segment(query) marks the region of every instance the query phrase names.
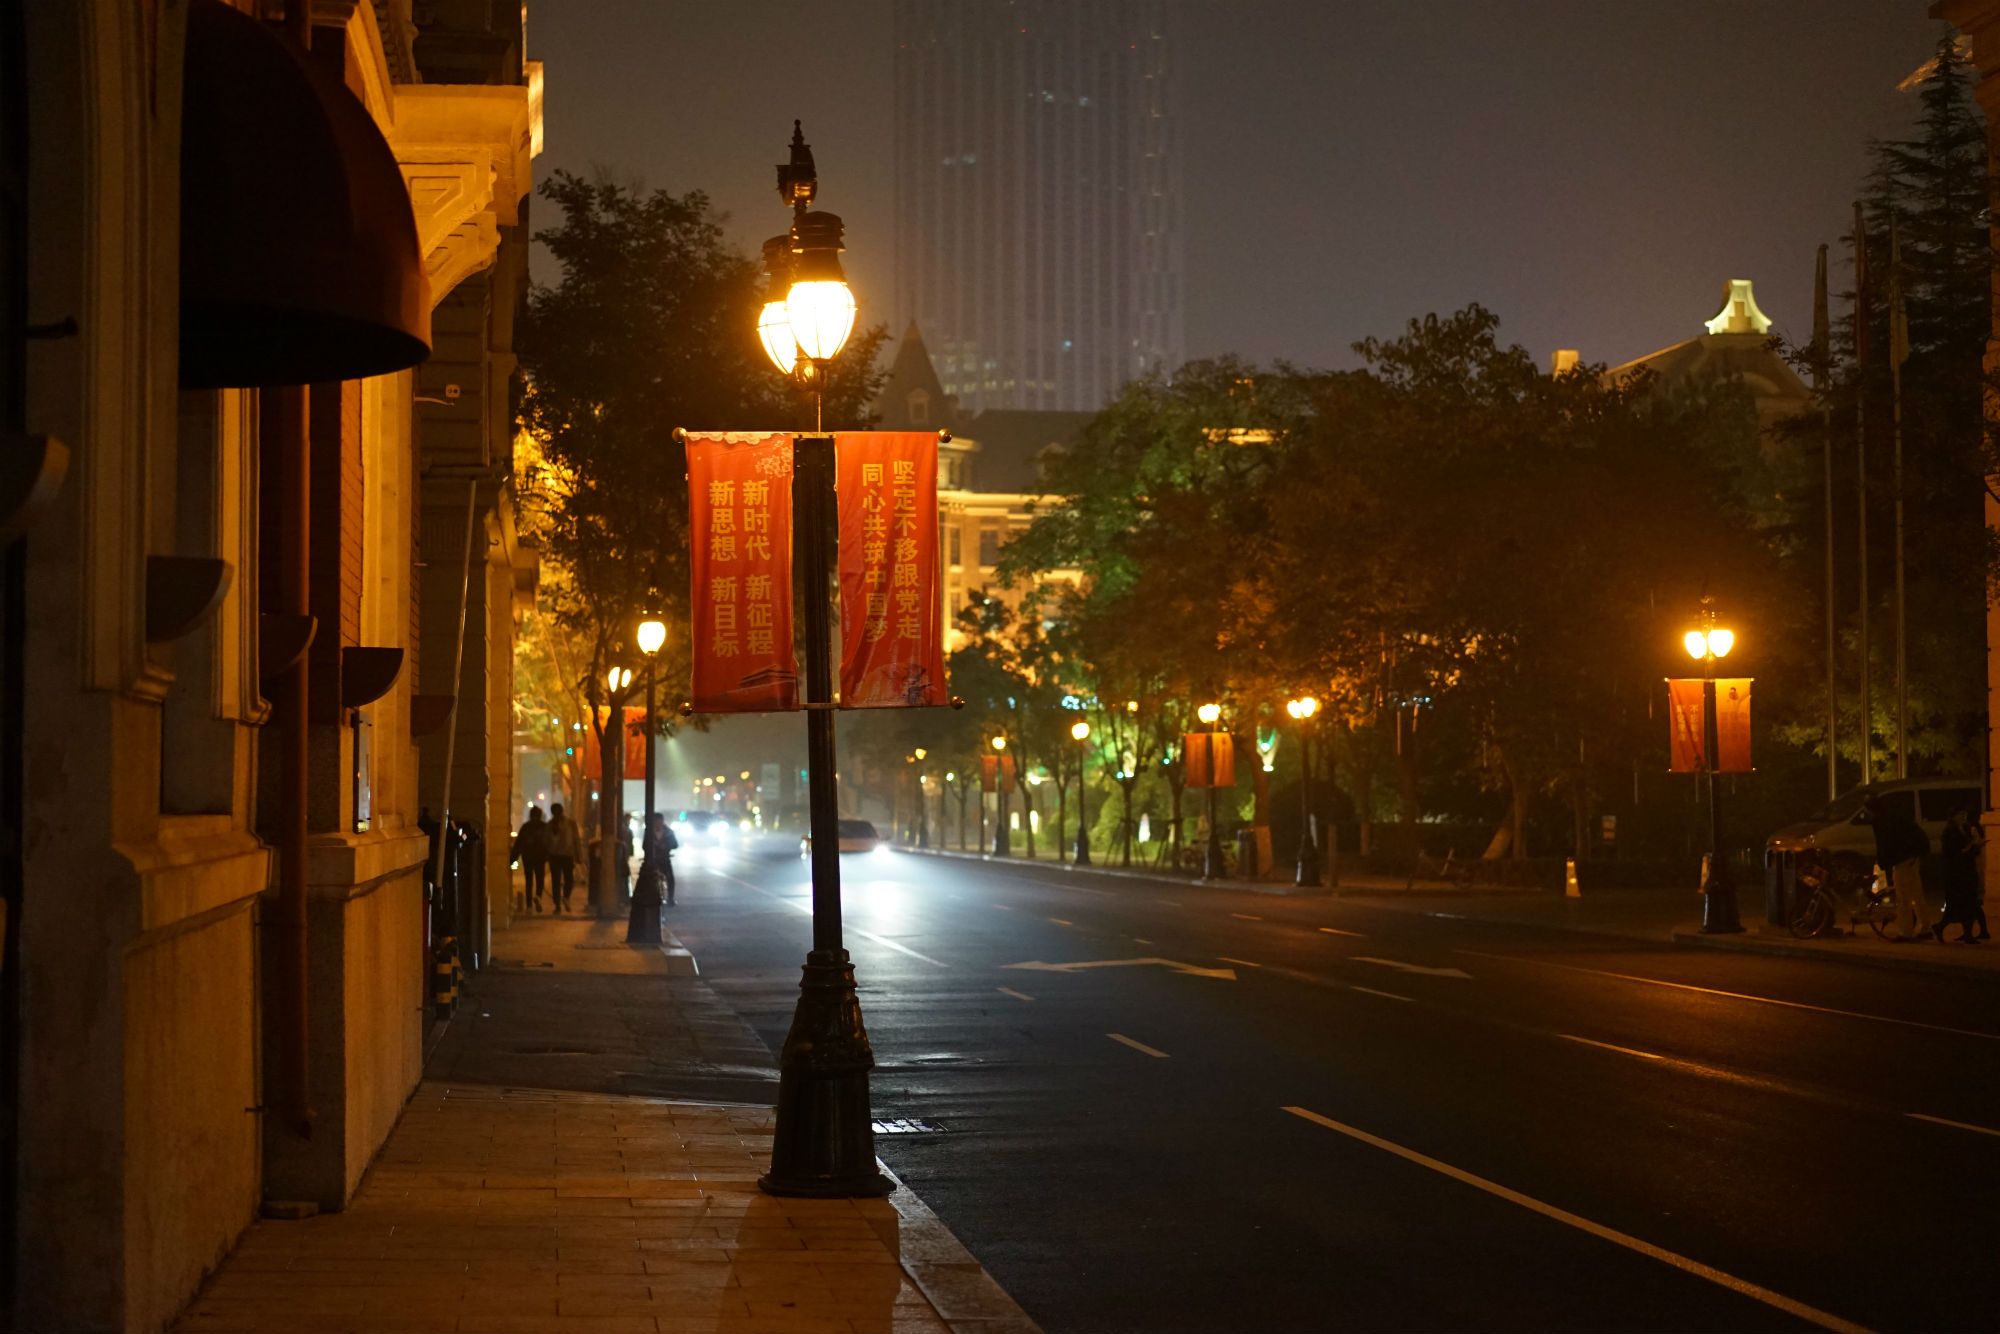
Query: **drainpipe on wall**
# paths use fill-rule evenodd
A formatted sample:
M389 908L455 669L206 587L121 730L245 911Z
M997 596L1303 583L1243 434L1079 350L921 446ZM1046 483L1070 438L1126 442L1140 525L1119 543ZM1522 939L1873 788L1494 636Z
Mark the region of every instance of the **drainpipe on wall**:
M432 884L441 888L445 843L450 833L452 778L455 759L456 721L460 694L471 563L474 546L474 528L477 515L477 494L479 477L490 476L489 470L479 469L478 475L468 480L467 510L460 594L459 598L452 682L452 702L447 718L438 839L433 853Z
M296 1135L310 1137L313 1121L310 1074L308 894L306 879L308 760L308 653L302 653L278 676L274 710L281 721L277 789L278 817L279 1027L285 1038L281 1045L279 1114ZM279 610L286 615L310 615L310 466L309 391L304 385L280 389L279 420ZM310 7L306 0L287 0L285 34L305 53L311 49Z

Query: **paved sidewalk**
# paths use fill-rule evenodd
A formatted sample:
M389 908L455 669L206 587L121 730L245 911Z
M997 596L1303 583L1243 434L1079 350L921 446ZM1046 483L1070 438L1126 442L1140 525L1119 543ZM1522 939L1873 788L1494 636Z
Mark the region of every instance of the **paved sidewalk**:
M1035 1331L1035 1325L906 1187L885 1200L784 1200L762 1194L755 1182L770 1160L774 1111L769 1105L606 1092L600 1085L712 1088L718 1078L750 1090L775 1090L769 1051L696 975L669 975L671 952L612 944L612 923L532 918L494 936L495 967L469 981L466 998L393 1133L345 1212L297 1221L263 1220L253 1225L175 1327L186 1334L234 1332L657 1331L663 1334L817 1334L821 1331ZM524 1072L562 1087L524 1087L511 1078Z

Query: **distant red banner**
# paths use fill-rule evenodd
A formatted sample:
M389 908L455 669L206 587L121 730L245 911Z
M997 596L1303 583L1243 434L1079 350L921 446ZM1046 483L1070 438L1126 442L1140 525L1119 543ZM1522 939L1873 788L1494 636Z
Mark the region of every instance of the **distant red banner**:
M1198 732L1183 735L1183 768L1186 788L1232 788L1234 784L1234 746L1232 734L1225 732L1202 733Z
M999 792L1012 793L1016 791L1014 758L1010 755L990 755L981 755L981 790L987 793Z
M1717 702L1718 758L1717 773L1752 773L1751 748L1751 706L1753 678L1718 678L1715 682ZM1669 679L1670 769L1674 772L1698 772L1703 766L1705 719L1704 681L1697 679Z
M628 780L642 779L644 773L645 753L643 708L628 706L623 709L625 743L623 759L623 777ZM603 782L602 755L596 726L586 724L583 734L585 776L593 781ZM608 720L609 707L600 705L594 709L594 724L601 725Z
M922 432L855 432L836 435L842 661L840 705L844 708L915 707L948 703L943 656L942 609L938 586L937 436Z
M700 436L690 433L686 440L690 501L692 708L698 712L756 712L797 710L799 706L792 617L792 437L784 434L731 433Z

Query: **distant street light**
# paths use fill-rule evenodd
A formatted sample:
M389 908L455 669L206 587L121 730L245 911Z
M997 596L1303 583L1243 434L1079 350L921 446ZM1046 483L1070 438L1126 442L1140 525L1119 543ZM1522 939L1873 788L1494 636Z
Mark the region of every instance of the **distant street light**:
M1214 729L1221 716L1221 705L1212 702L1198 706L1197 716L1202 723L1211 729L1208 738L1208 782L1205 790L1207 834L1204 850L1203 879L1220 879L1226 877L1226 865L1219 835L1215 779L1218 767L1216 757L1217 737L1229 735Z
M667 629L663 621L650 619L639 623L635 642L646 657L644 734L645 740L644 789L640 881L633 894L628 917L627 943L660 943L661 883L667 869L659 864L665 849L649 847L655 813L655 744L654 723L656 672L655 656L666 641Z
M996 822L991 855L998 857L1011 856L1011 834L1008 826L1009 806L1003 753L1008 745L1004 735L995 735L990 744L996 753L995 768Z
M1087 741L1091 734L1091 728L1088 722L1079 720L1070 729L1071 736L1078 742L1078 830L1073 856L1073 865L1090 865L1091 861L1087 819L1086 774Z
M1286 711L1298 724L1301 761L1301 832L1295 880L1297 886L1319 886L1321 882L1318 851L1312 825L1312 813L1310 789L1311 779L1308 724L1318 710L1318 700L1310 695L1286 702Z
M1735 639L1730 629L1716 627L1710 600L1704 595L1701 613L1702 627L1684 635L1684 645L1690 656L1702 662L1704 671L1702 773L1707 785L1708 844L1703 876L1703 918L1700 930L1706 934L1738 933L1744 930L1739 919L1733 874L1722 848L1719 790L1717 779L1719 740L1716 688L1713 673L1716 660L1729 654Z

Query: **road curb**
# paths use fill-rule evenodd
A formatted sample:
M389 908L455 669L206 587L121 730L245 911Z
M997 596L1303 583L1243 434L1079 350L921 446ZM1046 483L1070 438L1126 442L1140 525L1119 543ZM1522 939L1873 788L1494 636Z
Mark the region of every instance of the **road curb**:
M1199 888L1282 897L1326 897L1334 893L1323 887L1300 887L1281 883L1234 880L1211 880L1092 865L1077 867L1070 863L998 857L987 854L937 849L926 849L897 846L897 853L985 863L998 866L1113 879L1132 880L1181 888Z
M1958 977L1979 976L2000 980L2000 972L1989 966L1954 963L1950 957L1926 957L1915 950L1927 947L1934 950L1940 947L1933 941L1918 941L1908 956L1888 956L1867 952L1836 952L1837 946L1820 947L1750 934L1740 935L1703 934L1698 931L1675 930L1670 937L1675 946L1818 960L1833 963L1867 966L1903 972L1917 972Z
M1041 1329L979 1263L934 1212L878 1157L878 1169L896 1185L888 1200L899 1217L897 1247L900 1266L954 1334L1041 1334Z

